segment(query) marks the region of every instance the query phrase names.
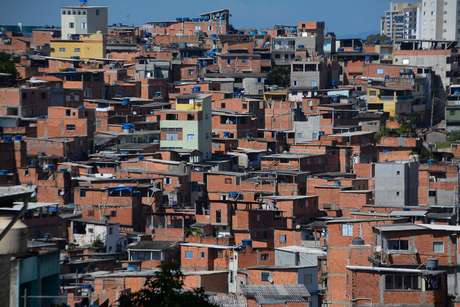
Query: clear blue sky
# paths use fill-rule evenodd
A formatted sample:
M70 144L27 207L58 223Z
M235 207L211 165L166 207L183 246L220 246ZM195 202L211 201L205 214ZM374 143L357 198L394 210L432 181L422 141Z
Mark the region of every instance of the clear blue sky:
M247 27L268 27L274 24L294 24L299 20L322 20L326 22L327 30L335 32L339 35L359 34L370 32L377 32L379 28L379 18L388 7L390 0L89 0L89 5L109 5L109 23L119 22L138 25L148 21L170 20L179 17L194 17L205 11L223 8L229 8L232 14L231 23L238 28ZM59 6L78 4L79 0L0 0L0 24L16 24L21 21L24 25L59 25Z

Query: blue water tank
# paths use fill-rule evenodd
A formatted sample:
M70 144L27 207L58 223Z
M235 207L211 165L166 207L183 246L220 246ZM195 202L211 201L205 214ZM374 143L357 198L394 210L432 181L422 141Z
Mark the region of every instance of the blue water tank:
M123 106L125 106L129 104L130 100L129 98L123 98L122 103Z
M252 246L252 240L246 239L241 241L242 246L246 247L248 246Z
M16 135L14 139L16 140L14 141L21 141L22 140L22 136L20 135Z
M201 92L201 90L200 86L194 86L192 91L193 93L197 93Z
M127 267L127 271L138 271L138 267L137 265L133 263L129 263Z
M134 128L134 125L130 123L124 123L122 126L123 131L128 132Z

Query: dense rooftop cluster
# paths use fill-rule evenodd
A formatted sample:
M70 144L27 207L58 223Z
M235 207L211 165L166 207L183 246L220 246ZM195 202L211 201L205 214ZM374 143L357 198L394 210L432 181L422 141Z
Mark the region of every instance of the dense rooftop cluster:
M393 5L382 19L382 33L365 40L357 38L339 39L320 21L300 21L294 26L276 25L268 29L237 29L231 25L229 9L206 12L198 17L147 23L140 26L108 25L108 7L82 5L61 7L61 28L34 28L0 27L0 278L0 305L5 306L97 306L118 306L121 296L138 291L167 264L181 268L184 291L202 287L210 304L221 306L460 306L459 187L460 135L460 55L456 47L458 35L432 33L425 17L433 0L424 0L425 5Z

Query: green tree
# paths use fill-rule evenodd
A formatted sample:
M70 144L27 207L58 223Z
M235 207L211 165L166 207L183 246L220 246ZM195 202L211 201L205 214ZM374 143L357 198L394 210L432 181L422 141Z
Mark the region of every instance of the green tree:
M377 42L380 43L387 42L391 40L390 38L385 35L377 34L371 34L370 36L369 34L366 40L366 43L369 44L373 44Z
M181 307L185 306L192 307L217 307L217 306L209 302L207 296L202 288L199 288L192 291L187 291L183 289L183 275L182 273L176 264L168 264L162 266L160 271L156 272L153 277L149 278L145 283L144 288L134 293L126 293L121 296L118 302L120 307L136 306L141 307L157 306L160 307Z
M15 64L9 54L3 53L0 52L0 73L5 73L13 75L11 76L17 77L18 75Z
M269 85L277 85L281 87L288 87L290 83L290 66L284 65L286 66L273 66L272 70L271 71L267 76L267 81Z

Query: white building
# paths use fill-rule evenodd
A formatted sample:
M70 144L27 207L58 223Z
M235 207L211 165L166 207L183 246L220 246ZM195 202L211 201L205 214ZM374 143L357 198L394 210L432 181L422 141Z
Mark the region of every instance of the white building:
M381 34L391 38L392 39L416 39L418 34L421 11L421 5L418 3L395 3L391 2L389 11L386 11L381 21Z
M460 7L460 4L458 0L423 0L422 3L420 38L426 40L442 40L459 41L460 37L460 14L458 11Z
M107 35L108 13L108 8L100 6L88 6L83 4L79 6L70 6L62 7L60 12L61 16L61 38L65 40L72 39L72 36L84 34L93 34L99 31Z
M98 242L102 243L105 247L107 253L115 253L124 247L125 243L120 237L120 227L119 223L107 222L108 223L96 221L83 219L73 219L71 222L71 228L70 241L81 247L85 247L94 245Z

